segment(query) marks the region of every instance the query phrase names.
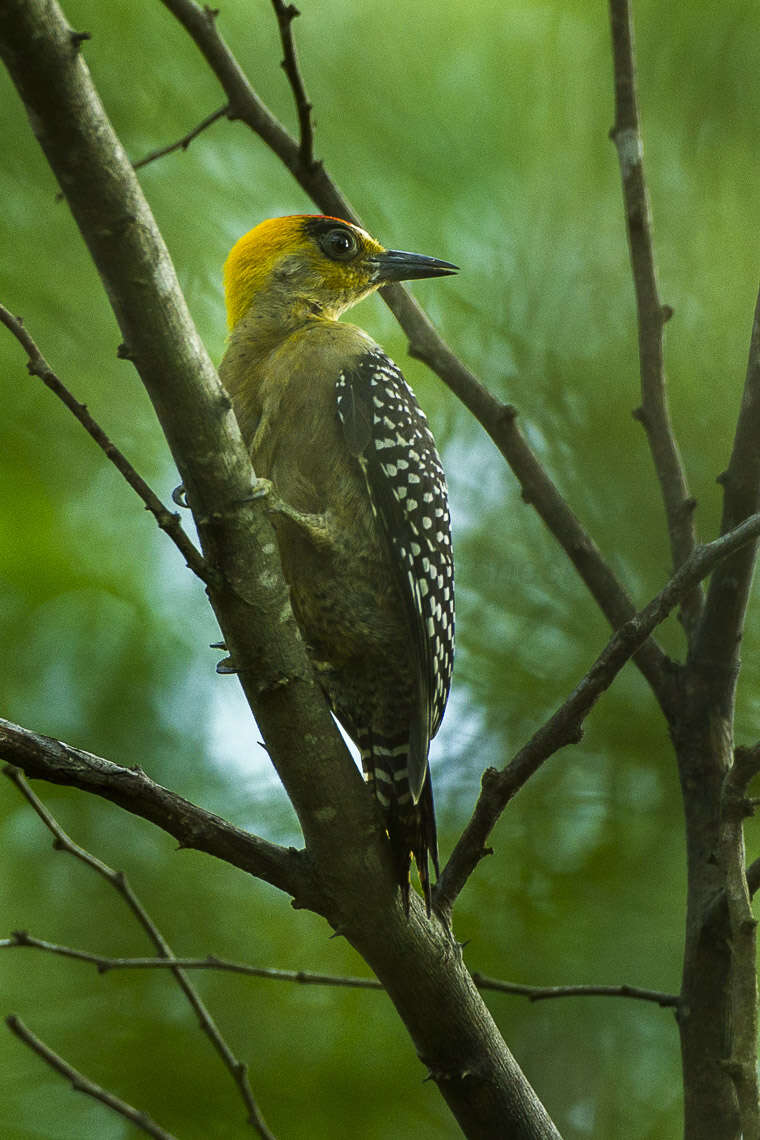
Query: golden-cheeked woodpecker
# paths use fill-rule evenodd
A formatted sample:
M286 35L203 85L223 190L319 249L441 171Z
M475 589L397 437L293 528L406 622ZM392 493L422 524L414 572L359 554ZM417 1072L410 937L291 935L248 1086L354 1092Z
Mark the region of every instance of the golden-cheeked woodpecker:
M224 280L230 339L219 373L230 396L257 475L271 495L275 531L295 616L331 709L360 750L365 776L379 802L405 907L409 906L409 868L414 855L429 914L431 896L428 857L438 873L436 830L428 757L430 742L440 726L450 687L454 638L454 581L446 480L424 413L399 369L363 330L338 321L339 315L387 282L450 275L457 267L432 257L386 249L361 228L332 217L300 215L266 220L236 242L225 265Z

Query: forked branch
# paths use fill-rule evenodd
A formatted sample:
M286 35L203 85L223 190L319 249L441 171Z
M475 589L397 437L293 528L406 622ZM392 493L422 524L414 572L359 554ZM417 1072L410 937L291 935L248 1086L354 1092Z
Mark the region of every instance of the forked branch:
M174 954L160 930L132 888L123 872L114 870L72 840L49 810L37 796L17 769L9 768L5 772L29 803L54 837L55 849L72 855L95 872L109 884L125 902L163 960L174 960ZM178 965L171 965L171 972L197 1018L198 1022L235 1082L246 1109L248 1122L263 1140L275 1140L267 1125L255 1100L248 1079L246 1066L235 1057L205 1004L184 970Z

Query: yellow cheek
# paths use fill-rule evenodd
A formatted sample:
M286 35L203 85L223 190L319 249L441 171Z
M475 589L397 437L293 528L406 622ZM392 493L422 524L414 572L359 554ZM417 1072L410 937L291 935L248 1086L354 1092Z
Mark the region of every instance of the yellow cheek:
M327 291L337 294L343 292L353 293L362 291L370 286L369 274L366 268L349 264L332 262L325 259L320 268L320 275Z

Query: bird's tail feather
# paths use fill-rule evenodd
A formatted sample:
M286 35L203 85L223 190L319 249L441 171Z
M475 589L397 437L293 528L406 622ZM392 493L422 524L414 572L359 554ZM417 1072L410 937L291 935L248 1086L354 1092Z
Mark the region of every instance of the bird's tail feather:
M375 738L361 745L362 761L367 781L372 785L376 799L380 805L389 839L397 881L401 889L405 912L409 914L410 886L410 869L412 856L416 864L428 916L430 915L432 893L429 865L431 861L437 878L439 873L436 825L431 782L428 771L418 802L414 802L410 793L407 769L408 743L384 743Z

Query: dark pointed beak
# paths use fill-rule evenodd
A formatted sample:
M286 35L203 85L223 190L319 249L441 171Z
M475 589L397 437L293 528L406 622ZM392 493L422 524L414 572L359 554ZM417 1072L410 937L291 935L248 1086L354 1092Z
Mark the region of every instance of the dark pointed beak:
M424 255L396 250L387 250L371 258L376 274L375 278L379 283L446 276L458 272L458 266L448 262Z

